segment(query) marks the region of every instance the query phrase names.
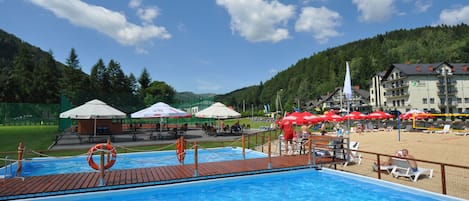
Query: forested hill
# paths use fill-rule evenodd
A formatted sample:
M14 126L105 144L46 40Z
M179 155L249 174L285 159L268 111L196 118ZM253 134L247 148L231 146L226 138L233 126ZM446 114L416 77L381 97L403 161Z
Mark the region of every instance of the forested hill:
M319 52L307 58L301 59L296 63L264 83L240 89L224 95L218 95L215 99L242 109L242 104L259 106L255 109L261 109L264 104L270 104L272 109L275 109L275 97L280 93L284 107L290 110L299 99L301 103L319 98L321 95L325 95L336 87L342 87L345 76L345 62L350 60L350 65L352 85L368 90L371 79L376 73L383 71L394 63L429 63L446 61L452 63L469 62L469 26L463 24L455 26L448 26L426 27L409 30L398 30L378 35L374 37L353 42Z
M79 55L72 47L69 56L63 64L54 60L52 51L46 52L0 29L0 103L51 103L56 104L66 99L71 105L79 105L93 99L99 99L129 113L160 101L170 104L174 104L188 100L196 100L207 97L214 97L210 94L194 94L190 92L177 93L174 89L163 81L153 81L145 68L137 79L133 74L125 75L118 61L112 59L107 62L99 58L91 68L91 72L83 72L79 60ZM96 59L101 56L96 55Z

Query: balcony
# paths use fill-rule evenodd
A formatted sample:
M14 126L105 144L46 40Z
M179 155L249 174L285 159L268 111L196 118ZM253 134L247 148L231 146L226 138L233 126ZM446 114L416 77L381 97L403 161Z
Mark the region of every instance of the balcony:
M455 108L457 106L457 102L455 101L451 101L453 102L449 102L448 107L451 108ZM441 111L444 111L444 108L446 108L446 105L448 104L440 103L438 105L439 108L443 108L443 110L439 110Z
M407 92L403 92L405 93L400 93L390 94L386 93L385 97L390 99L394 99L399 98L409 97L409 93Z
M456 96L457 92L457 90L455 89L450 89L452 90L448 90L447 95L450 96ZM442 96L446 96L446 94L444 90L439 90L437 94L441 97Z
M457 82L454 80L450 80L447 82L449 88L451 86L456 86ZM440 87L444 87L445 85L445 84L444 80L441 80L437 82L437 86Z
M408 77L406 76L398 76L400 77L396 77L392 79L389 77L387 78L389 79L381 83L386 84L402 80L404 80Z

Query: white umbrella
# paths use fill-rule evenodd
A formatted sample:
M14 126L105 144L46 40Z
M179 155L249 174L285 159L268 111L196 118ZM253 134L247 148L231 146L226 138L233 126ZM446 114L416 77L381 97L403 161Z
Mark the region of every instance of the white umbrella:
M219 102L216 102L207 108L196 113L195 116L201 118L210 118L221 119L236 118L241 117L241 114L230 108Z
M116 109L97 99L89 101L82 105L71 109L67 111L60 113L59 118L84 119L95 119L94 126L94 135L96 135L96 119L118 119L125 118L126 114Z
M131 118L160 118L160 124L163 123L163 118L178 117L189 117L192 115L188 113L176 108L174 108L167 104L162 102L158 102L158 103L151 105L151 106L131 114ZM161 124L160 127L160 133L162 129L162 128Z
M188 117L192 116L188 113L176 108L174 108L162 102L157 102L159 103L154 104L149 107L133 113L131 115L132 118L156 118L161 117L159 118L168 117Z

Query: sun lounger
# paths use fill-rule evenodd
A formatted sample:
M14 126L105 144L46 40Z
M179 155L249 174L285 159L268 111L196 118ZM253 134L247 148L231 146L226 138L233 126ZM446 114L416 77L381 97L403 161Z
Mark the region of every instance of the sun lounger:
M350 141L350 153L348 159L344 164L344 166L346 166L351 162L358 163L356 164L361 164L361 160L362 160L361 154L357 152L359 146L359 142Z
M445 124L443 128L443 130L439 130L435 131L435 133L440 134L447 134L451 132L451 126L449 124Z
M380 165L379 168L380 171L387 171L388 174L390 174L392 170L393 170L395 166L393 165ZM378 171L378 167L377 164L374 163L372 166L372 170L374 171Z
M413 171L409 163L406 159L394 158L392 158L392 164L395 165L391 172L392 175L397 178L400 177L406 177L413 181L414 182L416 182L421 175L426 175L430 178L432 178L433 173L433 169L429 169L420 167L419 166L417 171Z
M464 136L469 135L469 131L465 132L456 132L453 134L460 136Z

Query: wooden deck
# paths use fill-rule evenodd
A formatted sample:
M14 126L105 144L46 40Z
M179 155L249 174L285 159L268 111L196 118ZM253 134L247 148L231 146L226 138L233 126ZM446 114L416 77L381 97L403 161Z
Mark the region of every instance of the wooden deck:
M199 164L198 176L194 176L195 168L193 164L187 165L168 166L136 169L107 171L105 175L105 186L99 186L99 172L66 174L27 177L23 180L19 178L13 178L0 180L0 200L36 197L81 192L85 192L105 190L174 183L223 177L240 175L255 174L265 172L281 171L296 168L303 168L310 167L308 164L308 155L301 155L297 156L290 156L272 157L271 162L271 169L269 169L269 158L251 159L232 161L204 163ZM330 164L344 162L339 160L330 158L316 158L316 165Z

